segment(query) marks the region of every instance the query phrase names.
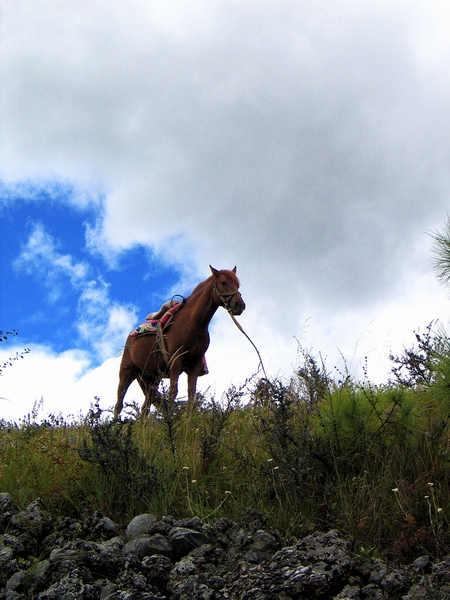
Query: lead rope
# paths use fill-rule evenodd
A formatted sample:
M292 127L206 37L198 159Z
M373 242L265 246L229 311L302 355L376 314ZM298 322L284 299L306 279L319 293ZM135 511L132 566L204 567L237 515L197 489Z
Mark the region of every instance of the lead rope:
M263 363L261 356L255 344L247 334L239 323L235 318L231 311L229 304L230 299L237 293L237 291L232 293L225 294L221 294L218 290L215 282L214 281L213 291L215 291L218 296L223 303L224 308L225 308L233 321L238 328L245 336L250 342L254 348L258 356L260 365L264 374L266 381L268 379Z
M263 363L261 356L256 346L249 336L246 333L238 321L237 321L229 308L225 308L233 321L238 328L245 336L250 342L254 348L257 354L259 359L259 363L264 374L266 380L269 380L268 379Z

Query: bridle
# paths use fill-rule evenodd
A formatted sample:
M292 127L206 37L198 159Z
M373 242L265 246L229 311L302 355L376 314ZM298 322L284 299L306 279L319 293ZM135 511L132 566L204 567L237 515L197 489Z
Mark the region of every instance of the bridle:
M222 303L225 309L230 313L231 313L230 303L232 298L236 295L238 295L242 300L242 297L239 291L237 290L233 292L224 294L220 292L217 288L216 281L214 283L213 290L217 295Z

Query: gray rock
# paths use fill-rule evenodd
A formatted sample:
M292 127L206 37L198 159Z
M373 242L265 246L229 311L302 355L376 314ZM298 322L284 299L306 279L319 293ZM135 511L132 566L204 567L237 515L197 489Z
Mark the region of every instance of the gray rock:
M428 555L424 555L419 557L413 562L413 568L418 570L420 571L424 571L429 566L430 562L430 558Z
M179 560L194 549L202 545L211 543L210 538L198 531L182 527L174 527L169 534L169 539L172 545L173 556L175 560Z
M151 515L140 515L129 524L127 534L120 535L114 522L99 513L85 514L80 521L71 517L59 517L51 521L38 502L30 504L24 511L16 510L9 495L0 494L0 523L7 523L8 529L0 537L0 600L164 600L263 600L288 599L380 600L393 597L409 600L450 598L450 555L435 563L428 555L419 556L410 566L395 566L376 560L363 566L353 558L353 541L335 530L325 533L317 532L289 546L277 533L263 529L265 520L259 513L249 512L240 524L222 518L216 520L213 527L206 526L198 517L176 521L169 516L158 521Z
M96 600L93 586L90 584L85 584L82 575L78 569L73 569L70 573L62 576L62 578L52 585L45 591L41 593L37 596L37 600Z
M15 555L19 555L25 553L25 547L23 541L20 537L13 535L7 534L3 534L5 535L0 536L0 545L3 546L8 547L12 549Z
M369 578L369 583L374 583L379 584L385 579L386 575L386 568L384 567L382 568L376 568L371 574Z
M22 511L16 513L11 516L10 522L13 532L17 531L33 537L40 537L50 525L51 520L49 514L45 511L42 508L38 499L29 505Z
M381 583L381 587L386 593L388 598L396 595L398 596L402 594L402 593L406 593L411 585L410 579L408 574L398 569L394 569L387 573L385 579Z
M133 539L139 536L149 533L156 522L156 519L154 515L148 513L142 514L135 517L132 520L128 525L126 531L127 536L131 539Z
M169 582L167 588L169 592L169 597L174 600L214 600L215 594L213 590L203 581L199 577L196 566L189 558L185 558L177 563L171 572Z
M442 561L433 566L431 572L430 581L433 585L438 586L444 586L442 585L450 586L450 557L447 557Z
M0 493L0 526L2 528L8 524L11 517L12 516L19 512L19 510L13 500L11 496L7 493Z
M6 590L4 597L4 600L27 600L25 596L22 594L14 590Z
M204 526L202 522L199 518L200 517L194 517L192 518L179 520L173 523L173 527L180 527L189 529L193 529L201 532Z
M326 534L316 533L305 538L293 546L280 549L264 565L264 569L259 565L252 565L247 562L239 563L227 576L227 589L230 593L230 598L251 597L255 594L254 590L258 589L257 597L263 600L279 597L292 598L304 598L327 597L332 598L334 590L343 589L348 581L349 575L354 566L351 556L352 540L333 530Z
M5 564L10 561L13 557L14 553L13 549L7 546L0 546L0 569L3 569Z
M20 569L19 568L16 559L13 558L14 552L12 548L3 546L0 545L0 586L5 584L8 579L16 572Z
M333 600L354 600L358 599L358 600L362 598L361 593L361 589L359 586L355 586L347 585L342 592L335 596L334 596Z
M361 588L361 593L363 600L385 600L386 597L384 592L374 583L371 583Z
M13 590L17 591L19 588L23 587L23 585L25 581L25 575L22 571L18 571L12 575L7 581L5 586L6 590Z
M164 589L169 578L169 575L173 567L173 565L168 557L158 554L157 555L147 556L142 560L141 567L144 574L148 582L155 585L159 588Z
M131 540L125 545L123 551L125 554L132 553L136 554L141 560L145 557L154 555L155 554L160 554L166 556L170 556L172 551L172 546L168 539L161 534L156 534L154 535L142 535Z
M117 524L107 517L102 517L94 527L94 532L100 535L101 537L114 535L118 530Z
M254 540L249 550L244 555L245 559L250 562L258 564L270 558L281 546L280 542L271 534L263 530L258 530L254 536Z
M100 600L106 600L112 597L113 593L117 592L117 585L109 581L106 581L104 585L101 585Z
M150 593L137 591L133 590L130 591L118 590L107 596L107 600L167 600L165 596L163 597Z

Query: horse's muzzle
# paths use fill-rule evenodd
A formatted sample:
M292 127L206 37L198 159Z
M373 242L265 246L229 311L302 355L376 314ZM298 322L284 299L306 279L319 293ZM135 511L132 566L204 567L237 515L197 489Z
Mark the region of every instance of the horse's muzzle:
M238 291L231 299L229 303L229 308L231 312L234 316L237 316L241 314L245 309L245 303L240 293Z

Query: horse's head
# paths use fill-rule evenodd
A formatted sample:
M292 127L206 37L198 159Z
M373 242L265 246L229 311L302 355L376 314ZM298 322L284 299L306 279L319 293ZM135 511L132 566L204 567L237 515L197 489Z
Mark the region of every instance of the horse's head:
M232 270L217 270L210 266L210 268L214 278L214 285L213 289L217 296L220 305L225 307L232 315L239 315L245 310L245 303L239 291L239 280L236 275L236 267Z

